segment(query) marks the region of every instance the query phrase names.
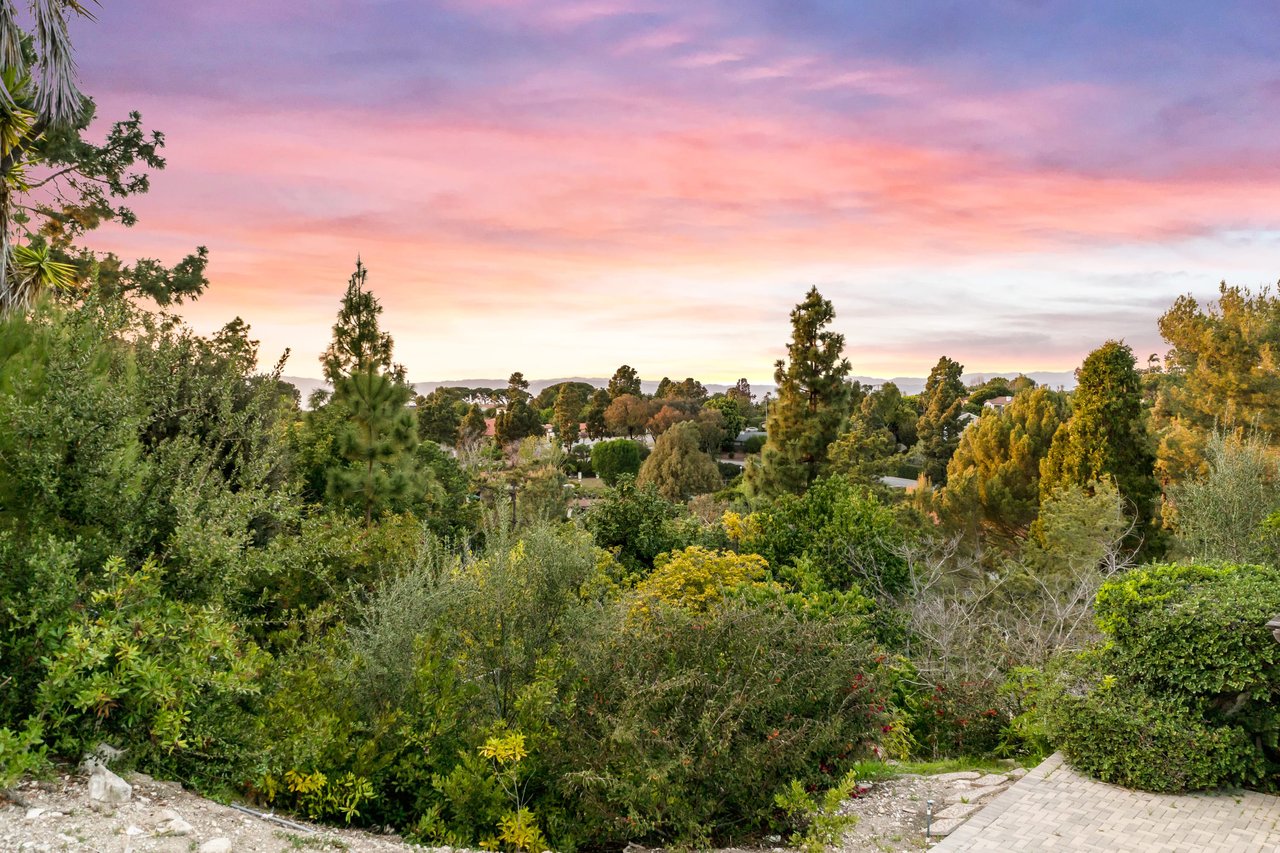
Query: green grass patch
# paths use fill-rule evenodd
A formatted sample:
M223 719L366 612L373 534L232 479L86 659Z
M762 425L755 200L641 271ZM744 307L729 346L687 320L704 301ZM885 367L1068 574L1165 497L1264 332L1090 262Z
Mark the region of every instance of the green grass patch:
M961 757L957 758L931 761L905 762L890 764L873 760L857 762L853 768L858 781L878 781L906 775L939 775L952 772L973 771L992 773L1006 773L1013 768L992 759Z

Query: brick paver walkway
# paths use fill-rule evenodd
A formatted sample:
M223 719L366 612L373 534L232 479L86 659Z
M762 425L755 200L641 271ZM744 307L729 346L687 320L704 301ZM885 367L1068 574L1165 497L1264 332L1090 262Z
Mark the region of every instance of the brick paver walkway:
M1056 753L932 849L936 851L1065 851L1091 851L1147 853L1255 853L1280 851L1280 797L1245 791L1184 795L1162 795L1133 791L1090 779L1072 771Z

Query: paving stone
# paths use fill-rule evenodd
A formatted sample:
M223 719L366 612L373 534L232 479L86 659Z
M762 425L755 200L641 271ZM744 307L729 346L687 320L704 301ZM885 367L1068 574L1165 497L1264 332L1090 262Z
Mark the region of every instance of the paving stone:
M982 788L1002 785L1008 782L1008 778L1002 774L989 774L971 781L971 785L976 788Z
M962 803L966 804L987 802L1008 789L1001 787L989 787L987 788L963 790L946 796L946 803L951 804Z
M974 789L968 796L1000 792L933 849L947 853L977 853L1032 850L1106 851L1110 853L1141 853L1171 851L1212 851L1226 853L1272 853L1280 849L1280 797L1245 791L1186 795L1163 795L1132 791L1084 777L1067 767L1060 755L1054 755L1008 788Z
M965 823L964 819L945 819L934 821L929 832L932 838L942 838L949 835L958 829Z
M983 774L977 771L961 771L937 775L930 778L936 781L944 782L963 781L974 780L980 778Z
M966 818L980 809L981 805L977 804L956 803L948 806L939 811L934 814L935 819L961 819Z

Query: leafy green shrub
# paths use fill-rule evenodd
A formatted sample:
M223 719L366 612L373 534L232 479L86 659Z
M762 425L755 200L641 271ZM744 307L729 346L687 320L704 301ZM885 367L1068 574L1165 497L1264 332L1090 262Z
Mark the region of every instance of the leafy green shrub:
M557 728L560 737L547 747L548 763L556 767L559 789L583 833L597 846L634 840L698 845L744 837L768 829L775 816L774 798L793 778L805 786L829 787L847 763L869 752L890 722L871 641L859 620L834 618L810 621L786 606L750 606L730 598L706 614L657 605L642 615L629 615L626 603L581 641L571 676L578 696Z
M969 681L956 680L925 685L907 699L911 711L909 729L913 742L928 756L934 758L963 755L970 756L990 755L1000 743L1003 730L1008 721L998 694L999 685L989 681Z
M793 779L788 788L775 795L775 805L784 812L793 825L793 830L787 840L789 847L808 853L823 853L839 841L844 832L858 821L855 816L842 814L840 808L841 804L856 792L857 782L854 772L850 771L819 798L809 793L799 781Z
M688 533L679 524L684 512L681 506L662 497L653 486L639 488L632 477L625 475L619 479L617 486L606 491L603 497L592 506L586 517L585 527L590 531L597 546L610 550L630 573L642 575L650 571L657 555L690 545Z
M43 730L39 721L29 721L23 730L15 732L7 728L0 728L0 794L25 776L45 769L48 765L46 754L47 750L43 742Z
M908 576L906 563L896 547L906 541L906 534L891 509L881 503L870 490L835 476L817 481L803 496L785 495L767 509L756 513L752 528L742 542L742 548L761 554L777 572L807 556L818 569L826 586L832 589L849 589L856 585L872 594L901 592Z
M767 437L763 435L754 435L747 438L743 443L744 454L755 454L760 453L762 449L767 442Z
M92 592L86 607L73 618L49 664L37 701L50 740L62 754L76 755L101 740L131 749L131 756L171 772L202 767L211 775L233 778L246 757L244 699L257 694L259 674L269 658L240 634L236 626L215 608L178 603L163 596L158 568L150 561L137 571L128 571L121 560L114 559L104 569L106 588Z
M1150 692L1139 684L1117 681L1114 676L1105 675L1107 655L1089 656L1085 665L1059 675L1049 687L1047 722L1049 734L1075 768L1110 783L1151 791L1174 792L1259 783L1263 773L1263 757L1244 728L1208 723L1200 712L1175 696Z
M1104 645L1062 665L1047 681L1040 705L1049 737L1078 767L1108 780L1159 791L1246 785L1274 787L1280 779L1280 702L1280 650L1264 624L1280 610L1280 569L1257 566L1215 565L1153 565L1135 569L1101 586L1096 603L1098 625L1108 638Z
M637 474L642 463L641 446L636 442L629 439L616 439L600 442L592 446L590 453L590 466L607 485L616 486L620 476L629 474L633 476Z
M1124 675L1158 689L1193 698L1234 703L1242 694L1250 700L1266 701L1280 690L1280 646L1263 626L1280 612L1280 568L1227 565L1155 565L1138 568L1104 585L1098 592L1096 607L1098 625L1123 653L1115 657L1116 675Z

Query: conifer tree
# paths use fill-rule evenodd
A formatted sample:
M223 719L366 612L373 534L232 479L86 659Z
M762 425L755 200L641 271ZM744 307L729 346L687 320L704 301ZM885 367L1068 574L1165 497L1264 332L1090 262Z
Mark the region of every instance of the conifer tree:
M598 389L591 394L585 417L586 431L589 438L598 439L605 437L608 433L608 427L606 419L606 412L610 403L610 398L607 389Z
M540 418L529 402L528 383L520 372L516 372L511 375L506 393L507 403L506 407L495 419L495 437L503 445L521 441L525 438L542 436L545 432Z
M959 445L948 466L947 483L940 500L944 519L957 527L995 536L997 540L1010 544L1026 534L1037 515L1039 504L1040 464L1048 452L1058 428L1069 416L1064 394L1042 387L1019 394L1002 412L988 410L978 421L963 432Z
M487 422L482 410L478 404L472 404L463 419L459 431L460 444L468 444L483 439L487 431Z
M430 395L417 397L417 424L419 438L452 447L458 443L461 418L458 411L455 398L440 389L436 389Z
M338 452L346 464L332 467L327 474L327 494L340 502L353 504L362 510L366 526L371 524L375 512L427 490L429 476L417 466L413 452L418 440L413 413L406 407L413 391L403 382L404 369L392 363L393 344L390 335L380 330L377 318L383 310L374 295L364 289L368 272L358 259L355 273L351 276L333 332L333 338L322 359L326 377L335 386L332 402L348 419L338 439Z
M886 428L893 434L896 444L909 447L915 444L917 439L916 427L919 415L912 400L904 397L896 384L892 382L885 382L882 386L864 397L860 404L860 411L864 422L872 429Z
M636 485L642 488L651 483L662 496L672 501L682 502L694 495L710 492L720 488L723 482L716 464L700 447L700 432L696 423L687 421L675 424L658 438L653 451L640 467Z
M1057 429L1050 450L1041 467L1040 495L1043 500L1059 489L1073 485L1088 488L1098 481L1112 480L1129 507L1129 515L1138 523L1138 535L1145 534L1154 514L1158 488L1153 472L1155 459L1146 425L1141 382L1131 348L1118 341L1109 341L1089 355L1077 373L1077 387L1071 397L1072 417Z
M406 407L409 397L409 388L374 370L363 369L340 379L336 396L350 414L348 426L339 439L339 452L350 464L329 471L328 486L330 496L345 502L353 502L362 509L366 526L370 525L376 512L426 491L425 473L419 470L412 452L418 443L413 414Z
M1215 430L1249 430L1273 444L1280 442L1280 296L1267 287L1256 292L1222 283L1217 301L1202 305L1190 295L1179 297L1159 321L1160 334L1171 347L1165 361L1165 370L1154 372L1159 388L1153 416L1160 440L1158 467L1163 479L1176 481L1207 470L1206 446Z
M642 394L641 380L636 370L628 365L624 364L617 369L608 384L607 390L611 400L623 395L632 395L638 397Z
M754 495L769 497L785 493L802 493L824 472L829 445L836 439L848 414L849 387L845 380L852 367L842 355L844 336L826 329L835 317L833 305L814 287L791 313L792 338L788 346L788 359L776 362L777 399L769 406L766 444L758 461L747 468L747 489Z
M935 485L946 483L947 466L959 443L963 425L960 419L967 394L962 378L963 366L943 355L931 371L923 394L924 410L917 422L918 445L925 462L924 473Z
M579 405L579 399L570 385L566 384L560 388L555 402L553 424L557 437L568 451L578 439L580 434L580 418L581 410Z
M404 367L392 363L393 342L390 334L380 330L378 318L384 310L372 293L364 289L368 271L358 257L355 272L351 275L333 331L331 342L322 359L325 378L336 389L340 379L361 370L376 370L385 373L395 382L404 382Z

